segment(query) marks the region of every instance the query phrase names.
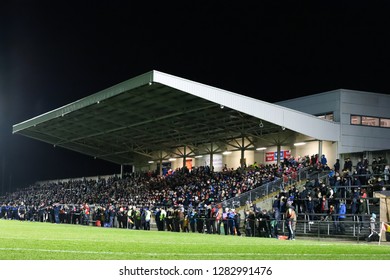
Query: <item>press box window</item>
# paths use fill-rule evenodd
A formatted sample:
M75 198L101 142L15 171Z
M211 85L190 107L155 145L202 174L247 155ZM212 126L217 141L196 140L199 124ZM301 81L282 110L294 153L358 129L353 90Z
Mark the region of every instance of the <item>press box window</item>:
M378 126L379 128L379 118L363 116L361 121L362 125L369 126Z
M330 121L334 121L334 117L333 113L329 113L322 115L318 115L317 117L321 119L329 120Z
M362 124L361 122L361 118L362 120L361 116L353 116L352 114L351 119L351 124L354 125L360 125Z
M380 125L381 127L385 127L390 128L390 119L381 118L380 121Z

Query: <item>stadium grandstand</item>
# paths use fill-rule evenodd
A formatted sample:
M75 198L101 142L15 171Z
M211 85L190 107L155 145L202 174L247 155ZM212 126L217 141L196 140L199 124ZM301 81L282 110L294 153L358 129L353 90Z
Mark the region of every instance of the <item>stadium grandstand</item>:
M381 222L389 223L387 208L381 206L382 201L374 194L379 193L386 196L389 185L389 166L390 115L383 104L389 104L389 97L381 94L346 90L338 90L272 104L157 71L151 71L62 107L13 126L13 133L118 164L121 174L106 177L57 180L37 183L1 197L0 217L8 219L114 227L127 229L160 230L270 237L287 236L289 220L288 208L296 211L296 235L333 236L364 238L377 231ZM131 166L132 173L123 173L125 165Z

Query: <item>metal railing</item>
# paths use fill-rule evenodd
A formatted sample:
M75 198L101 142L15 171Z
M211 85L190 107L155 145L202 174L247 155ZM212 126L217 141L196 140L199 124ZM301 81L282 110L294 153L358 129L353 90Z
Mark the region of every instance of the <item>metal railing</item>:
M296 231L297 235L308 236L315 236L319 238L326 237L332 237L351 238L359 240L362 240L368 237L372 233L371 227L373 227L374 235L378 235L381 230L381 222L374 222L370 221L370 215L346 214L344 219L340 219L338 214L331 215L316 213L310 214L304 213L306 214L298 214L297 228Z
M237 208L243 206L248 202L252 202L264 197L267 197L268 195L280 190L282 185L282 179L276 179L275 181L269 182L250 191L243 193L238 196L220 202L221 205L225 208L225 207L232 208Z
M241 194L237 196L221 202L219 203L224 207L233 208L237 208L243 206L248 202L252 202L262 198L267 197L272 194L281 190L285 184L282 178L278 178L271 182L269 182L250 191ZM325 171L309 173L308 172L310 168L309 166L298 171L298 175L296 180L289 179L286 185L290 185L295 184L302 180L308 179L312 181L317 178L328 183L328 179L329 171Z

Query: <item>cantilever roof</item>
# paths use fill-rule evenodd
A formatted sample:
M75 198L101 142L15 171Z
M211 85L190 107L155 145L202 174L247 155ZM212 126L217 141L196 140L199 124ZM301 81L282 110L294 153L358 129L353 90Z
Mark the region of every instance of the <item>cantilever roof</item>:
M217 141L226 141L244 136L259 137L267 134L283 132L281 127L322 140L339 141L339 124L319 119L311 115L199 83L156 71L151 71L54 110L20 123L13 126L13 133L22 135L60 147L120 164L132 164L138 155L149 157L156 151L167 150L186 145L193 147ZM261 119L264 126L258 126Z

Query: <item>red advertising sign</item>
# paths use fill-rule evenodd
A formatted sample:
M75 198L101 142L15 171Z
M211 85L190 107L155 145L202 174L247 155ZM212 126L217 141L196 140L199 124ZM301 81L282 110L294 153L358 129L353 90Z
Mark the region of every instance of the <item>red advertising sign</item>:
M274 152L267 152L266 155L266 162L275 161Z
M277 161L277 152L266 152L266 162L275 161ZM289 158L291 156L291 152L288 150L286 151L280 151L281 160L283 160L285 158Z

